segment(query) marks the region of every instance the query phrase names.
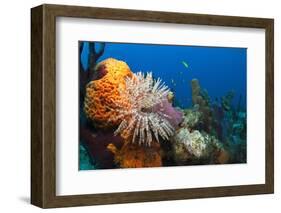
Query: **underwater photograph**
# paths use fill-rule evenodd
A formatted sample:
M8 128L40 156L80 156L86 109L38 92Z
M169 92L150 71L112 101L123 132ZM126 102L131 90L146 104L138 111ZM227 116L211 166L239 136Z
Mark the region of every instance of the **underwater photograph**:
M122 43L87 41L79 41L78 57L79 61L79 170L87 170L156 167L234 164L247 163L247 48L195 46L179 45Z

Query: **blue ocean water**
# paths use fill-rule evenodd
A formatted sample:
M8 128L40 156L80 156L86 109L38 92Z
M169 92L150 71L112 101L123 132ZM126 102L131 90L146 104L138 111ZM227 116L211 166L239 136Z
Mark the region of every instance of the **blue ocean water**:
M211 99L214 100L223 96L229 91L233 91L235 95L233 101L233 105L237 105L241 95L241 105L246 109L246 98L247 64L247 48L216 47L190 46L163 45L145 44L110 43L106 43L104 53L99 59L99 61L112 57L126 62L133 72L152 72L155 78L160 77L169 87L174 93L177 101L180 107L188 107L192 105L191 94L191 88L190 83L192 79L197 78L199 81L202 89L206 89ZM88 43L85 43L81 58L84 68L87 68ZM100 44L97 41L96 48L98 49Z

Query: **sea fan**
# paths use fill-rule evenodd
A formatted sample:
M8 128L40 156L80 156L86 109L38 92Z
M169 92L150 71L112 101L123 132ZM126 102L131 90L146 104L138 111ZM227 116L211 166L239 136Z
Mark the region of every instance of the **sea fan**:
M140 144L150 145L153 140L153 136L159 143L159 136L165 139L167 139L174 134L174 128L167 119L169 116L164 113L163 104L162 104L167 98L167 96L170 91L168 87L162 82L160 78L154 81L151 71L145 75L139 71L132 77L127 77L125 80L126 87L119 89L120 96L123 97L122 100L127 100L129 104L120 103L116 102L116 109L119 115L114 119L121 119L122 121L115 132L116 135L119 134L127 136L132 136L132 142Z

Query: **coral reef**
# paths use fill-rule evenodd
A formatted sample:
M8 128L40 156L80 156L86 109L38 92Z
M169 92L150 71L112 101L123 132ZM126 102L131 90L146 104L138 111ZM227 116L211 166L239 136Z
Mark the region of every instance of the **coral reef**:
M109 128L120 124L121 120L117 110L114 110L115 104L117 101L122 108L127 108L128 103L125 96L119 96L119 89L125 89L126 85L125 79L133 75L130 69L126 63L112 58L109 58L99 63L96 67L97 76L101 79L94 80L88 83L86 90L86 96L84 102L84 110L88 119L89 118L98 127L105 128ZM117 117L120 119L115 119Z
M167 103L164 107L165 99L168 104L167 97L169 89L159 78L155 81L152 77L152 73L147 73L145 77L144 73L138 72L132 77L127 77L125 81L125 87L119 87L119 93L121 98L115 102L116 105L115 110L119 116L110 119L121 120L122 121L114 134L121 134L126 139L131 138L132 143L144 144L150 146L154 137L158 143L159 141L159 136L166 140L174 133L174 128L168 119L172 119L174 118L164 113L168 113L167 107ZM125 108L122 99L127 99L129 103ZM175 118L178 119L178 114ZM176 120L173 124L178 122Z
M246 162L246 109L242 109L247 105L241 105L243 96L241 94L237 108L233 106L234 91L230 91L224 97L211 99L207 91L201 88L198 79L191 79L192 105L183 107L182 99L177 105L175 96L183 98L176 88L177 93L173 93L160 78L154 79L151 72L145 73L139 72L133 73L125 62L112 58L107 59L97 63L104 51L105 46L102 45L100 51L96 51L94 43L89 43L90 52L88 60L89 67L84 69L80 62L80 110L79 151L80 169L135 168L186 165L194 165L240 163ZM83 45L79 43L80 52ZM184 100L189 102L188 98Z
M94 168L133 168L184 165L218 164L233 163L246 160L246 113L242 111L235 111L232 106L233 92L228 93L218 101L212 103L206 91L201 89L198 79L193 79L191 84L193 105L191 108L182 109L173 107L173 95L160 79L154 80L151 73L144 74L140 73L133 74L125 63L112 59L108 59L98 64L96 68L96 79L88 84L85 102L85 112L95 126L103 129L98 131L84 129L80 130L81 140L89 155ZM167 143L161 143L164 139Z
M115 163L121 167L122 168L132 168L153 167L158 167L162 166L160 144L155 142L150 144L152 145L148 147L142 146L137 145L139 144L133 144L130 142L125 143L119 151L113 144L109 144L108 148L112 153L113 151L115 158L114 156Z

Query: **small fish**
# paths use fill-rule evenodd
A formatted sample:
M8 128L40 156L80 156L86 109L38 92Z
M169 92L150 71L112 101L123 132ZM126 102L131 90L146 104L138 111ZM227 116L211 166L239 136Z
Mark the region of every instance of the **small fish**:
M183 64L185 68L188 68L189 66L187 62L183 61L182 60L182 64Z
M176 84L174 80L175 79L171 79L171 82L173 86L176 86Z

